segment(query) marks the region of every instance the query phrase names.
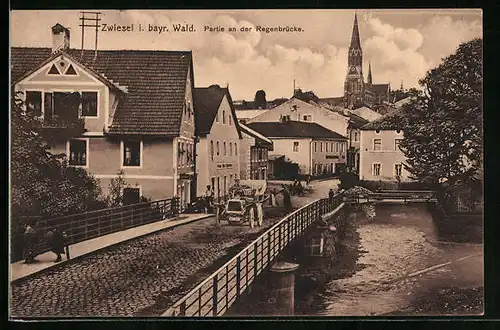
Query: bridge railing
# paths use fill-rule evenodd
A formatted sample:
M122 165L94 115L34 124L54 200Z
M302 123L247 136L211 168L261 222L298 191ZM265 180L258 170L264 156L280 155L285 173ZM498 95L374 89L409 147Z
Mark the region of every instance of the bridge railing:
M411 201L430 201L435 199L435 191L427 191L419 190L421 191L401 190L381 190L379 191L366 194L360 194L356 196L344 197L344 201L355 202L374 202L382 200L399 200L404 202Z
M343 204L341 194L331 198L326 198L312 202L288 215L266 231L235 256L193 289L166 311L162 316L222 316L236 300L250 285L256 278L279 254L293 239L303 234L308 227L323 215L342 208Z
M36 219L37 243L35 250L37 254L48 252L50 248L44 237L47 232L57 227L61 231L66 232L67 236L66 242L69 245L141 225L177 216L179 212L179 199L173 198L154 201L92 211L64 216L51 218L40 218ZM13 236L17 234L17 237L12 237L11 241L18 240L22 241L22 228L27 219L14 219L12 228ZM12 257L13 261L21 258L22 251L13 252Z

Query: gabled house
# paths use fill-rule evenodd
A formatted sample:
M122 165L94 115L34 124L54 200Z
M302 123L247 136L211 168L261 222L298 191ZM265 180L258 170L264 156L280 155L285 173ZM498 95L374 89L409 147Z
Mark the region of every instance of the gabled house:
M216 197L223 197L227 195L230 187L240 175L240 159L239 154L240 142L242 137L231 97L228 88L222 88L217 85L213 85L205 88L195 88L194 95L194 105L196 112L196 134L198 138L196 155L197 187L197 196L203 196L208 186L213 189Z
M289 161L299 164L300 174L307 175L322 175L328 173L336 173L338 164L345 164L347 155L347 138L318 124L310 122L288 121L282 122L256 122L248 124L248 127L271 140L273 143L273 150L270 155L286 155Z
M273 150L273 142L269 139L247 126L240 123L240 127L242 135L242 139L240 143L240 179L250 179L263 180L268 178L270 174L269 167L269 161L268 152Z
M36 111L45 126L57 126L59 119L64 116L65 106L69 95L79 95L78 116L84 121L85 131L80 135L54 144L52 148L55 153L66 153L70 166L83 167L100 180L104 194L108 193L110 180L117 177L119 171L123 170L123 177L129 186L123 190L125 203L138 202L141 195L154 200L178 196L183 206L190 201L190 191L194 182L194 154L195 120L192 93L194 86L192 55L190 51L104 50L95 51L71 49L68 30L58 24L52 28L53 48L11 47L11 76L14 89L23 93L28 109Z

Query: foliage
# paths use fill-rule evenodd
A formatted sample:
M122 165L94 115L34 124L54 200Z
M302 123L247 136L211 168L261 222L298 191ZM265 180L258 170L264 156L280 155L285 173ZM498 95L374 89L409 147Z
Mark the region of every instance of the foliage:
M482 103L482 39L475 39L466 43L461 44L455 54L446 57L438 67L430 70L420 82L424 91L410 90L411 101L403 107L404 139L399 146L407 158L406 168L410 173L412 178L427 184L436 189L460 186L478 186L477 182L482 180L483 153L482 146L483 142L482 121L483 114Z
M359 177L356 173L352 172L342 172L339 177L340 183L338 187L340 188L338 189L344 189L346 190L359 185Z
M44 139L44 130L40 121L31 113L25 111L22 102L16 94L11 101L11 210L13 216L25 215L30 216L55 216L87 211L92 209L101 208L105 205L102 199L98 180L81 168L69 167L63 155L55 155L51 153L48 145Z
M128 186L126 182L123 177L124 173L123 170L120 170L116 178L111 178L109 185L109 194L106 198L107 203L109 207L115 207L119 206L123 204L123 189Z
M262 109L266 109L267 107L267 105L266 94L264 90L258 90L255 95L254 100L254 104L256 108Z

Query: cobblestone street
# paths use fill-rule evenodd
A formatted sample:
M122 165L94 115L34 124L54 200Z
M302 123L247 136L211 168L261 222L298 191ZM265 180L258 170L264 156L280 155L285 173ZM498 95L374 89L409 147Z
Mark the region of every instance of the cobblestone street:
M247 226L216 226L213 218L209 218L126 242L72 261L63 266L48 270L11 285L11 317L69 317L159 315L171 304L214 270L281 217L265 218L263 226L251 229ZM306 204L317 195L322 198L325 190L321 188L302 198L293 198L293 207L299 207ZM330 187L329 182L323 182L316 187Z

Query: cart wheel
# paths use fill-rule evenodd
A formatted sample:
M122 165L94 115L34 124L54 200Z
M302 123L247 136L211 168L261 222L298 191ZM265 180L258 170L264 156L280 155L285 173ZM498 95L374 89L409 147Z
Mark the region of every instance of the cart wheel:
M250 208L248 217L249 215L250 228L254 229L255 224L254 217L255 219L254 212L254 208Z

